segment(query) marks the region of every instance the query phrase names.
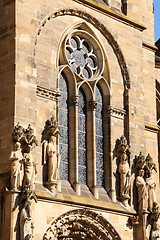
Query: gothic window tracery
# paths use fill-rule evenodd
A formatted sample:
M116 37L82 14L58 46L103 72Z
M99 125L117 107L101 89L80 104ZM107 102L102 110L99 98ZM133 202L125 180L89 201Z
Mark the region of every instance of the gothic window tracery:
M104 67L103 65L104 61L104 55L100 44L91 32L85 29L89 30L89 28L77 26L77 28L72 30L64 39L62 43L62 47L60 53L60 67L66 75L65 79L61 73L59 81L59 89L61 92L61 98L59 106L59 116L60 126L62 126L62 134L65 134L60 141L61 164L62 170L60 168L60 178L64 180L68 178L72 185L75 183L86 184L90 187L97 185L99 187L104 187L104 178L105 174L104 165L105 160L104 157L104 147L103 106L103 93L101 85L108 90L106 82L103 75ZM67 85L65 82L67 78L68 83L68 90ZM64 88L66 89L64 94ZM70 137L68 138L68 133Z

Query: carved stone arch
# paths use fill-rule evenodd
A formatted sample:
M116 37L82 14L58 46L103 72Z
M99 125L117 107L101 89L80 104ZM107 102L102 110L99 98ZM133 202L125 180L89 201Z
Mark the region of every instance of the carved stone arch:
M45 234L43 235L42 239L45 240L63 240L68 239L72 240L77 239L81 240L82 239L109 240L122 240L120 236L113 226L101 215L89 210L85 209L79 209L71 211L70 211L62 215L55 220L47 230Z
M129 73L126 62L120 47L117 42L112 35L107 29L104 25L95 18L89 14L83 11L75 9L63 9L65 10L60 10L56 12L48 14L41 22L37 30L37 33L35 37L33 53L33 60L34 58L35 52L35 48L37 43L38 37L41 33L42 28L44 27L47 22L59 16L70 15L79 17L89 22L99 30L102 34L107 39L113 50L117 58L120 65L121 71L122 71L123 81L125 88L127 91L130 87L130 82Z
M97 81L95 83L94 87L94 91L95 93L95 88L97 84L100 86L103 94L103 97L105 105L108 106L110 104L110 100L111 90L109 85L106 79L104 78L99 78L101 79L97 79Z
M62 65L61 67L60 65L58 76L57 87L59 87L59 76L62 71L65 75L66 76L69 88L70 95L73 96L77 95L77 82L73 73L73 70L69 67L71 66L66 65Z
M78 91L81 87L82 88L85 94L87 102L88 101L89 101L93 100L93 91L90 84L86 81L82 81L84 82L80 82L80 84L78 86Z

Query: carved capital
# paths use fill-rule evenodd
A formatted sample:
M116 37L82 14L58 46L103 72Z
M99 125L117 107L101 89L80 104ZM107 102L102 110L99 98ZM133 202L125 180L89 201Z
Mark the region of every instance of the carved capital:
M124 120L122 119L124 119L124 115L126 115L126 111L122 109L111 106L108 106L107 108L107 112L108 116L110 116Z
M72 101L74 105L78 106L78 102L79 96L78 95L74 95L76 96L72 97Z
M93 111L95 111L97 107L97 102L95 100L91 100L93 101L90 101L89 105Z

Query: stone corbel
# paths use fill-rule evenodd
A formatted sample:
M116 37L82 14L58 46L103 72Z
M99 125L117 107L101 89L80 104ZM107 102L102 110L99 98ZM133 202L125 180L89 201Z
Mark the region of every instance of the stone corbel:
M54 101L58 101L61 95L61 93L59 91L55 90L48 89L41 86L37 86L36 92L37 96L48 99Z
M78 102L79 96L78 95L74 95L76 96L72 97L72 101L73 105L78 106Z
M109 116L123 120L125 115L126 115L126 111L124 110L110 105L110 106L107 107L107 115Z
M128 218L127 225L131 230L134 226L138 226L139 224L139 216L131 216Z
M90 101L89 106L91 107L92 111L95 111L97 107L97 102L95 100L91 100L93 101Z

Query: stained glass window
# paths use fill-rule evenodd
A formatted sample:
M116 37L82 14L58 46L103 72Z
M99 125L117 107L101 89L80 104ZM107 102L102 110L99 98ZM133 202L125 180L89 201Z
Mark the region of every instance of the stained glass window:
M96 172L97 186L104 186L104 153L103 134L103 103L102 92L99 86L96 86L95 94L95 98L97 103L97 107L95 113L95 118L96 132L95 136L96 140Z
M64 73L62 73L60 74L59 83L59 89L61 93L60 101L59 106L59 124L61 128L62 135L59 140L59 149L61 158L60 165L60 171L59 173L60 179L64 179L67 180L68 178L68 88L67 81L66 77Z
M86 104L85 97L84 93L82 89L80 89L79 92L78 109L78 178L80 183L85 184L86 184L86 151L87 147L86 138Z
M66 49L66 56L68 60L68 61L75 73L79 75L81 77L89 79L90 78L96 73L97 69L97 60L98 58L95 50L93 45L90 43L88 44L86 39L79 36L74 36L70 38L69 38L67 42Z

